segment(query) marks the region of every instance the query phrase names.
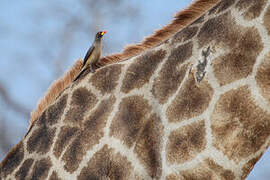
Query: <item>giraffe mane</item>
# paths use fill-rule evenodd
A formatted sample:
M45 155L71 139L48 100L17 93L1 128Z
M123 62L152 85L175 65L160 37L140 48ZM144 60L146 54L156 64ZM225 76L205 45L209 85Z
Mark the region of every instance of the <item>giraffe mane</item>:
M48 89L44 96L38 102L37 106L35 110L31 112L31 115L29 127L30 127L33 122L40 116L47 107L49 105L56 99L65 88L69 86L74 79L74 78L80 70L83 64L81 58L74 63L74 64L70 69L70 70L66 72L63 76L53 82Z
M101 59L98 65L100 67L117 62L125 60L138 55L146 50L157 46L169 38L181 29L190 24L195 20L200 17L203 13L218 3L221 0L197 0L193 1L191 5L185 9L179 12L175 15L173 20L167 25L155 31L151 36L145 37L141 43L128 45L124 48L122 52L106 56ZM29 128L33 123L44 111L49 105L53 103L63 90L67 88L73 81L75 77L81 69L82 65L82 59L78 59L74 64L62 77L56 80L52 83L43 97L38 101L37 106L35 110L31 112Z

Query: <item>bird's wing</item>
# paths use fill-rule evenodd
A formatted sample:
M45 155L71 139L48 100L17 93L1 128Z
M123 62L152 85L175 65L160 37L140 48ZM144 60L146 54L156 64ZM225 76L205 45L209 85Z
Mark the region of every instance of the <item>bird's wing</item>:
M73 81L74 83L78 78L79 80L79 77L83 74L86 69L82 69L79 73L75 78Z
M87 52L84 58L83 65L83 67L86 63L88 59L91 55L93 51L95 48L94 46L91 46Z

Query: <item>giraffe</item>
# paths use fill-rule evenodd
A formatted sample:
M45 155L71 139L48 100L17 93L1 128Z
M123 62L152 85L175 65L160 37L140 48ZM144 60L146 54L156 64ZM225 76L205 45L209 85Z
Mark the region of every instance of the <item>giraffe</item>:
M145 50L139 54L126 60L117 62L101 67L94 74L86 73L79 80L62 91L53 103L48 106L32 125L25 137L8 154L0 166L1 179L158 179L245 179L255 164L270 144L270 38L270 1L264 0L223 0L207 11L195 21L181 29L169 38L155 47Z

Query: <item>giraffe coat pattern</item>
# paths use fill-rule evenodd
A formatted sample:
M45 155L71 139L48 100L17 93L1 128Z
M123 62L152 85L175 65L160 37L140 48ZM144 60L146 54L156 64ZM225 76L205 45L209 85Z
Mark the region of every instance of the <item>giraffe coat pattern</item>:
M5 179L161 179L173 180L178 179L245 179L269 145L270 129L270 87L269 83L270 67L270 50L269 15L270 1L263 0L247 3L243 0L223 0L207 11L199 18L185 27L180 29L164 42L129 59L99 68L94 74L90 73L82 77L79 82L65 89L53 103L48 106L42 114L33 123L25 138L11 150L0 166L0 178ZM210 47L207 63L202 70L206 73L200 81L196 80L197 66L201 62L208 47Z

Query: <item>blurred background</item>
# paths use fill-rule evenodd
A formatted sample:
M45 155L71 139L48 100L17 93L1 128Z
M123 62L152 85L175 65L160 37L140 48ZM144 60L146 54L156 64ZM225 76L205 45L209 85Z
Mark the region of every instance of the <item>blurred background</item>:
M160 0L137 1L133 0L60 0L56 1L50 0L45 1L37 0L20 1L0 0L0 65L0 161L4 158L9 149L21 140L25 134L27 130L30 113L36 106L38 101L44 94L51 83L58 78L79 58L83 58L89 47L92 43L95 33L100 30L107 30L108 32L103 40L103 55L118 52L127 44L140 42L144 36L152 34L153 30L160 28L170 22L174 14L190 4L192 0L172 0L168 1ZM268 150L257 164L248 178L248 180L269 180L270 174L270 150Z

